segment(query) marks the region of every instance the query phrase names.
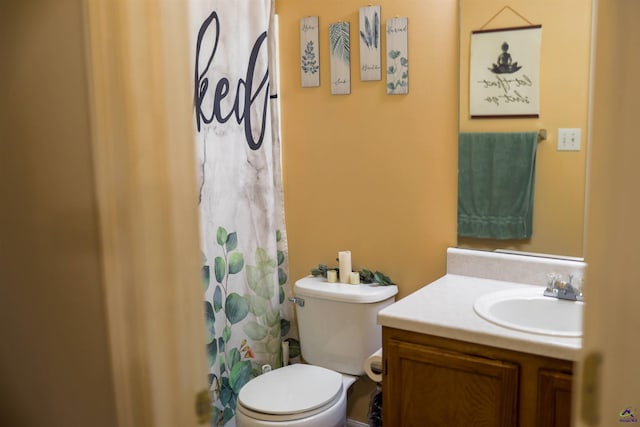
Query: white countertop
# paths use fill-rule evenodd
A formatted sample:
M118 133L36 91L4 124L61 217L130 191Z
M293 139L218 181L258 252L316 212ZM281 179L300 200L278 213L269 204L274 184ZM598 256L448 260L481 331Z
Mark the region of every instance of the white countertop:
M493 292L521 287L531 288L536 286L510 282L448 274L380 311L378 315L378 323L382 326L453 339L566 360L576 361L582 346L582 339L542 335L518 331L499 326L484 319L475 313L473 305L478 297ZM537 286L542 293L544 288Z

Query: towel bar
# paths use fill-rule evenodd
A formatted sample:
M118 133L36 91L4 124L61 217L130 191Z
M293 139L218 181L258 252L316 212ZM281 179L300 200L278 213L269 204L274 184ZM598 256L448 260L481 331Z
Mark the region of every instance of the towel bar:
M538 142L543 141L547 139L547 130L545 129L540 129L538 135Z

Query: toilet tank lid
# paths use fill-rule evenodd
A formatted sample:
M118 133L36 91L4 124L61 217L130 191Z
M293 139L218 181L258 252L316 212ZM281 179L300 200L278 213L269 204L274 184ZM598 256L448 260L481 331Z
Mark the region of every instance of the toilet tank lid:
M377 284L364 284L354 285L339 283L329 283L324 277L318 277L308 276L296 281L294 289L297 296L304 296L336 301L354 303L373 303L383 301L396 295L398 291L397 286L393 285L388 286L384 286Z

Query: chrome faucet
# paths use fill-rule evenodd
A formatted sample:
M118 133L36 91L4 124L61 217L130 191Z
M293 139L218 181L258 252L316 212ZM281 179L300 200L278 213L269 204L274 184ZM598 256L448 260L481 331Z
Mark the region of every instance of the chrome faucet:
M550 274L547 281L547 286L544 292L544 296L573 301L583 301L583 294L580 288L572 285L573 275L568 275L568 281L563 281L559 275Z

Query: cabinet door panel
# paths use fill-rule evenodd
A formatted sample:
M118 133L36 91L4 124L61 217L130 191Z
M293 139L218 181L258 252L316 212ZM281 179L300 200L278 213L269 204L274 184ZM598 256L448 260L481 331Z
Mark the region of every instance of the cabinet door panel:
M387 383L383 410L385 426L417 427L450 426L512 427L517 424L518 376L519 368L516 364L453 352L431 347L391 340L385 351L388 367Z
M538 377L538 396L537 411L538 427L571 427L571 399L572 375L560 372L547 370L540 370Z

